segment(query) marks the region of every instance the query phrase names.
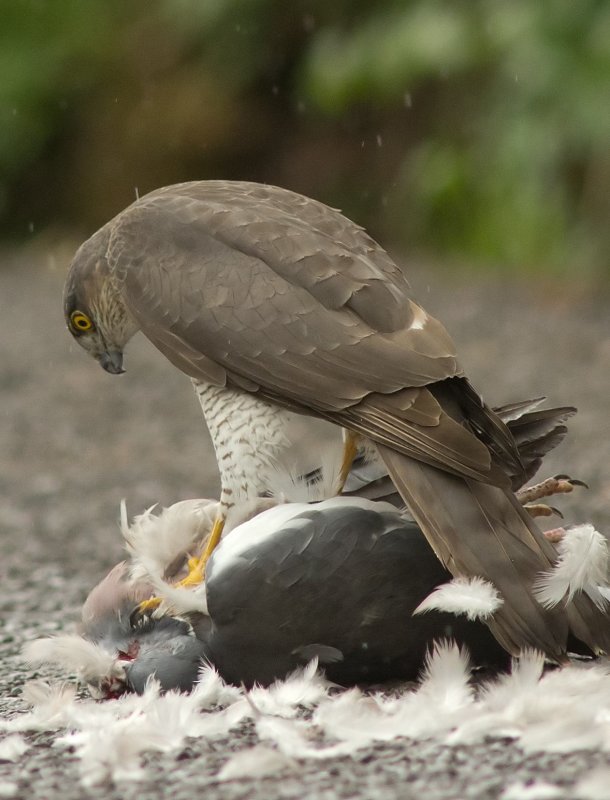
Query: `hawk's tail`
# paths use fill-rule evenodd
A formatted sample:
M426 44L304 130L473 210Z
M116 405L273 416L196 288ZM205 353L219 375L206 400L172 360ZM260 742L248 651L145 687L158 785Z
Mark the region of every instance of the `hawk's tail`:
M556 558L555 550L542 534L531 517L509 491L471 479L460 478L398 453L379 444L379 452L396 487L439 558L453 575L480 576L493 584L503 598L503 604L488 621L491 631L506 650L517 656L524 648L535 648L557 662L565 660L568 629L597 653L610 651L610 617L596 607L585 594L578 594L567 607L545 608L534 597L533 586L540 573L549 570Z
M523 401L492 409L507 426L514 438L518 449L523 469L518 475L511 476L513 490L520 489L525 480L531 479L539 470L544 456L553 449L564 439L568 429L566 425L567 420L577 412L575 407L557 407L546 409L537 408L547 398L541 397L531 400ZM366 453L354 462L343 494L358 496L392 503L397 506L402 506L403 501L392 482L377 460L371 463Z

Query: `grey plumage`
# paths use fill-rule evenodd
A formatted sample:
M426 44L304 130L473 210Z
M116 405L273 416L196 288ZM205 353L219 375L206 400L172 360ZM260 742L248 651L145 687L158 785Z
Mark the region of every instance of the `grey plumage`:
M425 655L435 638L452 638L467 646L475 664L504 665L508 660L483 623L441 612L412 617L413 610L438 585L451 578L434 556L417 525L382 504L356 499L340 498L305 508L299 504L278 511L288 517L276 523L274 508L229 534L212 555L205 575L210 622L205 634L208 657L225 679L236 682L267 684L301 666L316 654L329 679L345 685L361 682L381 682L393 679L414 679L422 668ZM244 543L237 556L231 552L231 538L237 536ZM266 531L260 539L256 533Z
M156 620L141 618L135 626L131 624L131 616L140 601L151 595L152 587L146 581L130 581L125 563L120 563L91 591L83 607L81 633L83 637L117 656L124 665L124 680L126 688L142 694L148 680L154 677L164 690L174 689L189 691L195 682L205 654L205 644L197 637L188 621L167 615ZM107 696L115 692L120 694L125 687L113 684L105 687Z
M119 656L125 665L125 687L140 693L152 676L166 689L192 689L203 662L212 664L225 680L239 685L268 684L316 658L330 679L344 685L416 678L434 639L451 637L467 647L476 665L504 666L508 659L484 624L437 610L418 617L411 614L430 591L450 578L432 552L417 525L386 505L356 498L341 498L322 503L281 505L259 515L227 534L208 562L206 589L209 616L195 613L181 619L171 615L141 619L132 627L130 618L147 587L130 584L123 565L119 565L92 592L85 605L83 636Z
M210 181L175 185L153 192L130 206L85 243L75 257L66 286L65 307L71 331L94 356L115 368L127 339L139 328L176 367L198 381L253 393L261 399L295 411L321 416L375 441L394 482L439 557L454 574L477 574L503 586L506 603L491 622L495 634L511 652L534 646L560 662L564 657L569 623L594 650L610 649L609 619L581 595L569 609L544 610L532 596L532 579L551 565L554 555L537 527L512 496L512 483L527 476L513 437L499 417L486 407L464 376L447 331L412 300L406 279L384 250L353 222L321 203L279 188L236 182ZM93 331L76 330L73 316L77 309L91 316Z

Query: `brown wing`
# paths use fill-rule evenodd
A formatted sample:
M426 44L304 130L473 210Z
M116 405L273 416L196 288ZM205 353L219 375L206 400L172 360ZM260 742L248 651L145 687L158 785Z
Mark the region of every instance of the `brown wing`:
M424 388L460 374L453 345L443 326L412 301L407 281L388 255L359 228L333 209L285 190L248 184L211 182L170 187L143 198L114 220L107 257L128 306L149 339L178 367L193 377L220 382L226 380L266 396L346 424L400 451L462 475L492 480L489 449L463 425L459 415L447 415L432 392Z

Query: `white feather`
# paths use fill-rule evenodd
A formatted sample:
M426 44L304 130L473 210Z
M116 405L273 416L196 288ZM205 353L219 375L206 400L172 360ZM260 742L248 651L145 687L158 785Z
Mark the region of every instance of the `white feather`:
M305 668L297 670L281 681L277 681L267 688L255 687L250 691L249 696L261 713L285 717L295 717L299 707L312 707L327 696L329 684L317 671L318 664L317 659L313 659Z
M472 697L472 691L469 685L470 675L469 657L466 649L460 647L453 641L435 641L431 650L427 655L419 693L424 696L436 707L440 709L445 708L449 710L462 708L470 704Z
M601 767L594 770L580 779L572 789L573 796L579 800L608 800L610 783L610 768L606 767Z
M322 703L314 713L313 722L333 738L351 744L353 749L367 745L377 740L389 740L400 736L427 737L452 728L462 720L470 716L474 697L468 683L470 673L466 654L453 643L437 643L428 659L426 671L422 683L415 691L408 690L395 697L387 698L381 695L368 696L355 689Z
M171 584L156 576L150 576L150 581L155 590L155 594L163 601L155 616L161 616L169 610L173 613L184 614L195 612L208 615L206 588L204 583L191 587L183 587Z
M72 749L79 759L79 766L82 784L88 788L105 783L127 781L136 781L145 779L147 775L141 763L141 754L146 750L154 749L157 739L151 733L146 719L141 717L129 717L125 719L113 720L105 725L99 725L95 728L71 732L57 740L57 746Z
M500 800L553 800L556 798L565 797L564 790L560 787L551 784L546 782L535 782L528 785L520 781L510 785L504 790L500 796Z
M512 673L486 685L475 694L470 685L466 656L453 643L435 645L420 685L404 687L397 695L366 694L357 689L329 694L313 672L313 665L268 689L256 689L246 697L241 689L226 686L212 668L202 668L200 685L189 695L171 693L161 696L157 685L148 686L143 696L127 696L111 703L95 703L89 700L74 701L74 691L37 682L28 686L25 695L35 710L1 725L7 730L55 730L62 727L74 732L58 742L73 747L81 763L81 778L86 785L108 781L137 780L146 777L141 758L143 751L172 751L182 746L186 736L224 738L247 717L254 717L258 739L273 742L281 757L260 766L269 775L293 758L318 760L347 755L378 740L389 740L399 737L432 738L447 745L480 741L487 737L511 737L526 751L568 752L579 749L610 750L610 668L608 663L580 663L544 673L542 656L529 652L514 662ZM252 754L238 757L222 776L227 780L255 768ZM294 717L294 708L313 704L312 720ZM511 789L516 797L521 790L516 786Z
M69 712L75 701L76 695L76 688L66 683L53 686L42 680L26 682L22 692L22 697L26 704L32 706L32 711L14 717L6 720L0 719L0 729L11 731L34 731L39 730L54 731L60 729L68 724Z
M534 593L539 602L546 608L552 608L564 600L569 603L577 592L585 592L602 611L607 607L607 599L600 586L607 590L608 586L608 547L606 538L589 524L584 524L567 530L563 538L557 545L559 556L555 565L551 570L540 575L534 585Z
M124 671L117 659L115 654L110 653L100 646L77 635L62 635L43 639L35 640L26 644L22 650L22 657L28 662L34 664L41 664L46 663L55 664L75 673L86 683L96 684L105 679L123 679Z
M418 614L433 610L451 613L457 615L466 615L469 620L486 619L495 613L502 605L503 601L497 589L489 582L478 576L468 578L458 577L437 587L418 605L412 614Z
M288 757L303 759L323 759L347 755L355 749L349 741L326 746L315 746L313 742L316 732L308 722L301 720L286 719L279 717L262 715L256 718L256 731L261 739L273 741L279 750Z
M218 507L218 501L203 499L182 501L162 510L159 514L153 514L154 506L134 518L133 522L129 526L124 500L121 505L121 530L132 559L132 574L133 578L148 577L163 577L167 567L181 555L197 548L212 528Z
M253 747L237 752L225 763L216 776L217 781L242 780L265 777L288 771L295 772L298 768L297 762L285 754L275 749L260 744Z
M200 709L208 710L217 707L226 707L243 698L244 694L242 689L225 683L213 666L205 664L201 669L198 676L198 681L193 691L193 694L196 698Z
M21 735L17 734L13 734L8 736L0 742L0 761L8 761L13 762L18 761L22 754L29 749L29 745Z

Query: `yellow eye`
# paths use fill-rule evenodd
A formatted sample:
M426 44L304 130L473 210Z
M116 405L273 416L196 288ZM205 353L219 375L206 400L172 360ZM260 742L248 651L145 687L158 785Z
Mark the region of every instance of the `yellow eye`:
M86 314L80 311L74 311L71 315L70 320L72 328L77 332L87 332L93 329L93 322Z

